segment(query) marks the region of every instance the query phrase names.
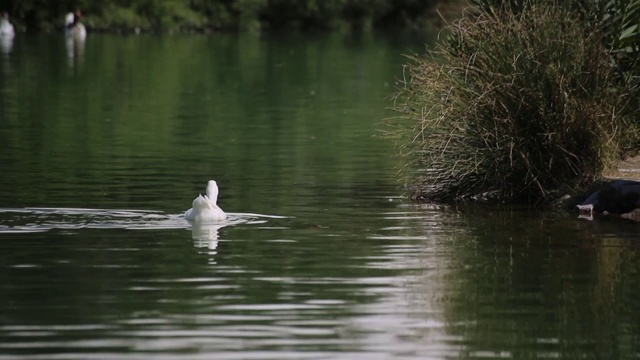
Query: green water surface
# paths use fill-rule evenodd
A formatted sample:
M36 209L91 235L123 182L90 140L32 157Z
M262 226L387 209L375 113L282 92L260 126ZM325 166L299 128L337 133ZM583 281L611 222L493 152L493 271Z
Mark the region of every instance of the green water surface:
M637 359L640 355L640 225L607 219L583 220L570 213L503 208L414 205L404 200L396 175L399 163L391 141L377 137L398 78L403 78L403 54L421 52L432 37L394 34L328 35L223 35L123 36L90 34L85 44L67 43L61 34L18 35L12 44L3 44L0 59L0 359ZM182 215L210 178L220 185L219 205L231 215L226 223L206 227L191 226Z

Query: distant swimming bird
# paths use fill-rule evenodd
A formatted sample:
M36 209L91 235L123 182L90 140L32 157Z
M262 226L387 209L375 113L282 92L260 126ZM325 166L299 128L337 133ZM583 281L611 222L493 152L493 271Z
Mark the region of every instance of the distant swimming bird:
M86 30L83 24L78 21L82 15L79 10L75 13L71 12L66 15L65 20L65 34L69 37L71 37L77 40L83 41L86 37Z
M201 194L193 200L192 208L185 212L185 218L189 221L202 223L203 222L219 222L226 219L226 213L217 205L218 189L217 182L209 179L206 190L206 195L202 196Z
M5 38L13 38L15 35L14 27L13 26L9 21L9 17L7 13L3 13L1 18L0 19L0 37Z

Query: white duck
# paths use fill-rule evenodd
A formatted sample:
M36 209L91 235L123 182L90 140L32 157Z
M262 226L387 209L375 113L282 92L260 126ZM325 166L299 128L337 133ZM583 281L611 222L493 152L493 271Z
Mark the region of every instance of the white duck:
M8 14L7 13L3 13L1 18L0 19L0 37L5 38L13 38L15 35L14 26L10 23Z
M68 37L73 38L80 41L84 41L86 37L86 29L83 24L78 21L82 15L79 10L75 13L70 12L66 15L65 20L65 33Z
M185 212L185 216L188 221L200 223L209 222L219 222L226 219L226 213L217 205L218 189L217 182L209 179L206 190L206 195L202 196L201 194L193 200L192 208Z

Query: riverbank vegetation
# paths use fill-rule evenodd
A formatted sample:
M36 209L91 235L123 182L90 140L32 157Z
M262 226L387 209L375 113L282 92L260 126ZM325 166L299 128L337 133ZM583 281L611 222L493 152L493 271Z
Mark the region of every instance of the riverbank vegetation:
M399 115L388 120L404 160L403 174L412 197L421 200L477 200L547 202L571 189L585 188L600 179L622 159L640 151L639 63L640 45L638 26L640 17L640 1L631 0L570 2L549 0L507 1L479 0L477 10L450 26L451 36L425 56L412 56L406 67L405 78L394 100L394 109Z
M362 29L388 27L423 28L436 16L435 7L442 7L444 12L459 15L466 0L443 1L439 0L416 1L412 0L307 0L167 0L65 0L61 1L39 0L7 0L3 8L21 28L33 31L52 31L61 27L64 14L79 9L83 12L82 22L90 29L96 31L201 31L205 32L221 30L276 30L289 29L306 30L351 28Z

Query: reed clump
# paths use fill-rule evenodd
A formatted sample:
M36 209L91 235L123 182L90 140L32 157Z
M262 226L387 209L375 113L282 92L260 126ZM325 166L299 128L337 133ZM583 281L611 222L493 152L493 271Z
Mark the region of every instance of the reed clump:
M415 199L443 201L471 199L480 200L546 202L553 199L559 191L589 185L615 166L624 155L637 150L638 138L637 109L633 109L627 96L632 92L629 86L616 80L607 53L597 29L591 28L566 6L534 5L522 12L481 13L463 18L451 26L450 39L425 56L411 56L401 87L394 98L394 109L398 115L386 120L405 160L403 171L407 186Z

